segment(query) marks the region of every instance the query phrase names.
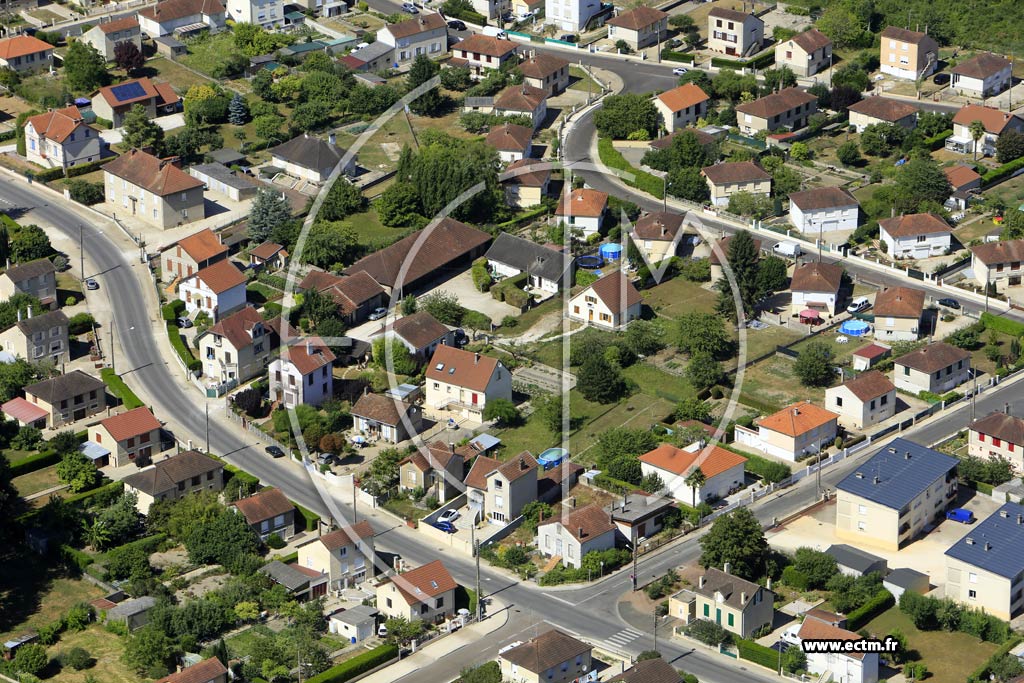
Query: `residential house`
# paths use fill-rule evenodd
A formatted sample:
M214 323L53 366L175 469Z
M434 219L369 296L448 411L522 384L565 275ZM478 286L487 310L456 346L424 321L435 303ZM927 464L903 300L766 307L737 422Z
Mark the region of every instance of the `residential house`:
M908 129L914 129L917 124L918 108L905 101L876 96L869 96L849 106L849 124L855 128L857 133L861 133L868 125L887 124L895 125Z
M764 37L764 22L755 15L715 6L708 15L707 50L737 57L749 57L760 50Z
M700 119L706 116L710 97L698 86L692 83L687 83L661 93L653 98L654 105L660 115L662 126L669 134L676 132L695 124Z
M369 521L364 520L355 524L324 534L313 540L298 547L298 566L329 575L329 590L349 588L375 576L375 566L374 531Z
M469 0L473 10L498 24L501 17L508 17L511 5L510 0Z
M189 169L189 174L204 183L206 190L223 196L235 202L241 202L254 196L260 187L245 174L237 173L220 163L194 164Z
M127 210L126 214L154 227L165 229L205 218L204 188L203 183L182 170L173 160L162 159L142 151L133 150L103 165L106 203L115 208Z
M446 444L441 441L434 441L424 449L417 449L399 463L399 488L405 491L422 489L426 496L433 496L443 502L458 496L462 491L461 485L466 474L466 462L478 454L471 445L457 447L452 443Z
M890 355L891 349L889 346L875 342L853 352L853 361L852 366L854 371L861 372L868 370L877 363Z
M256 571L268 577L271 581L284 587L289 597L297 601L301 602L326 596L328 589L329 579L327 574L304 567L296 563L285 563L279 560L272 560Z
M283 270L287 267L289 255L287 251L282 245L271 242L264 242L249 250L250 267L255 268L264 268L269 271Z
M996 146L1000 135L1007 131L1024 132L1024 119L1014 114L1002 111L996 108L973 104L963 106L953 117L953 134L945 140L945 149L956 153L992 156L996 154ZM982 122L984 131L979 139L975 142L970 125L976 121Z
M741 132L748 135L753 135L761 131L796 130L806 127L809 116L817 111L817 97L797 87L790 87L736 107L738 124Z
M373 440L382 440L388 443L400 443L418 434L422 426L422 415L419 406L395 397L366 392L351 407L350 413L352 417L355 430Z
M835 683L878 683L879 656L878 652L837 652L806 652L807 671L813 674L822 676L829 674ZM818 619L812 616L805 618L799 628L797 636L801 641L806 640L820 642L857 641L864 640L861 635Z
M699 502L711 502L725 498L731 492L744 486L746 457L715 445L697 442L682 449L670 443L664 443L639 457L644 476L655 474L662 480L669 495L689 505L695 505ZM703 474L702 481L696 486L690 476L698 470Z
M560 31L572 33L584 32L595 16L602 10L602 3L598 0L569 0L565 2L558 2L558 0L545 0L544 11L544 21L555 26Z
M455 615L455 593L458 585L440 560L435 560L429 563L397 575L386 578L376 588L376 607L386 618L403 618L409 620L420 620L428 624L441 622Z
M608 39L617 42L621 40L626 42L632 50L637 51L652 45L659 44L667 37L668 13L658 9L641 5L632 9L618 14L605 22L608 27Z
M894 380L898 389L904 390L916 395L923 391L935 394L943 394L952 390L969 379L971 374L970 355L968 351L950 345L944 342L935 342L894 360Z
M676 507L673 500L664 496L648 494L641 491L632 491L613 501L605 508L616 527L618 539L632 543L654 535L662 530L666 515Z
M138 105L144 108L150 119L177 111L181 98L174 90L170 83L156 83L144 77L101 88L91 97L92 110L98 118L111 122L114 128L120 128L123 124L124 118L132 108Z
M149 622L149 613L157 602L155 597L146 595L138 598L130 598L117 603L105 612L105 623L121 623L127 628L129 632L137 630Z
M222 462L197 450L190 450L168 456L158 462L130 475L123 480L126 493L133 493L136 497L136 509L145 516L154 503L163 500L177 500L200 491L220 492L224 485L224 466Z
M683 226L684 218L683 214L659 211L643 214L634 225L631 235L632 240L644 256L648 264L656 264L677 255L677 249L683 234Z
M845 428L861 430L867 427L881 422L896 414L896 386L883 374L875 369L861 374L837 386L826 389L825 396L825 406L839 415L838 423Z
M990 52L981 52L973 57L959 63L951 69L950 90L959 94L984 99L998 94L1012 85L1012 63L1004 57Z
M892 287L884 289L876 295L873 307L874 315L874 334L876 339L884 339L888 341L916 341L920 335L921 320L924 308L925 294L923 290L905 287Z
M492 357L458 349L454 347L442 345L436 348L430 361L425 375L426 391L424 410L428 417L445 418L449 416L478 423L483 422L483 412L488 402L499 399L512 400L511 374L500 360Z
M900 437L881 449L837 484L836 533L838 537L855 543L857 547L875 546L894 551L931 525L944 518L946 509L956 503L958 459L912 442Z
M723 571L716 568L709 568L699 577L698 585L692 590L696 597L696 618L713 621L724 629L743 638L750 638L764 627L772 624L774 613L774 593L769 589L731 574L730 565L726 563Z
M527 275L526 284L529 288L552 294L559 292L564 287L572 287L576 262L572 256L510 233L502 232L495 240L485 255L490 271L495 278L515 277L523 273Z
M280 336L274 326L280 325L280 319L268 322L251 306L246 306L223 318L197 337L199 357L203 364L203 373L206 377L222 382L234 381L244 383L264 373L273 352L280 345Z
M518 68L523 77L523 82L527 85L545 91L549 97L559 94L568 87L570 79L569 69L570 63L566 60L556 55L549 53L538 53L535 51L519 64Z
M162 451L161 436L161 425L149 408L143 406L104 419L88 427L88 440L102 447L110 450L113 457L111 464L115 467L121 467L137 460L147 465L152 456Z
M952 210L965 211L972 196L981 189L982 179L972 166L962 165L954 165L942 169L950 185L952 193L949 199L943 205Z
M970 455L986 459L1000 457L1007 459L1018 472L1024 470L1024 419L1009 414L1009 403L1003 411L995 411L983 418L974 421L969 425L968 442Z
M548 194L551 176L551 172L546 163L533 159L525 158L509 164L505 171L500 177L504 191L506 202L509 206L522 209L530 208L540 205L542 201Z
M718 158L718 141L728 130L714 126L707 126L701 129L693 127L681 128L669 134L664 135L648 142L650 149L655 150L667 149L673 145L677 136L692 134L709 155L714 158Z
M789 214L794 227L802 233L811 236L817 235L820 240L825 232L855 230L859 222L859 201L844 188L829 186L789 194L790 203Z
M19 397L15 397L0 405L0 412L18 424L19 427L33 427L38 429L42 429L46 428L47 420L47 412L43 409L34 405L24 398Z
M933 213L918 213L878 220L880 238L887 247L886 251L889 256L896 259L908 258L920 259L948 254L951 248L952 229L941 217Z
M301 404L317 406L333 396L333 375L331 370L335 355L320 337L309 337L304 339L295 339L290 341L288 347L272 360L268 369L270 381L269 390L271 398L289 409Z
M7 300L20 293L26 294L39 300L44 306L52 308L58 304L56 297L56 270L51 261L45 257L24 263L13 265L9 265L0 277L0 298Z
M134 15L106 21L101 19L99 23L82 34L79 40L91 46L108 62L114 61L116 45L123 43L131 43L142 53L142 38L140 25L138 20Z
M791 296L791 313L798 316L805 310L811 310L831 317L837 313L844 270L841 265L835 263L810 262L795 266L790 284Z
M756 430L739 426L735 430L735 442L790 462L794 462L807 456L817 454L831 446L838 432L837 422L840 415L812 404L809 400L792 404L773 414L755 421Z
M178 298L185 302L186 309L190 315L202 312L208 314L212 320L217 321L246 305L246 289L247 279L244 273L229 260L219 260L213 264L182 280L178 286Z
M354 275L363 270L394 299L399 299L410 293L420 290L439 279L446 279L466 268L478 257L484 253L492 238L489 234L446 216L440 222L414 233L383 249L377 251L359 260L344 271L346 275Z
M0 67L7 68L19 73L24 73L51 69L54 46L30 35L19 35L0 40Z
M232 504L235 509L244 516L253 531L259 535L261 541L266 541L268 537L275 534L285 542L297 533L296 521L297 512L293 503L278 488L269 488L253 495L236 501Z
M545 122L547 114L547 107L546 103L547 91L522 83L522 84L510 86L501 91L494 99L492 107L492 114L508 117L528 117L532 122L534 130L539 127Z
M608 193L588 188L579 188L563 195L555 212L555 220L563 222L572 231L580 231L584 239L600 232L608 202Z
M1004 289L1008 286L1017 286L1021 284L1022 271L1021 264L1024 259L1024 239L987 242L969 247L972 254L971 270L977 283L987 288L993 285L998 289Z
M757 164L750 161L726 162L702 168L701 173L705 178L710 190L711 202L716 206L727 206L732 195L742 192L765 197L770 196L772 176Z
M592 649L590 645L559 630L552 629L523 643L512 646L499 652L498 661L502 679L516 683L574 683L578 681L596 680L596 676L593 672Z
M392 67L394 56L394 47L380 41L375 41L364 47L356 49L339 59L342 64L354 72L374 73L384 71Z
M280 168L286 173L301 179L316 183L324 182L344 159L342 173L348 176L354 176L356 171L356 159L354 154L350 155L347 150L336 145L335 136L331 133L326 141L318 137L304 133L269 150L273 165Z
M298 293L314 290L332 299L338 306L339 317L349 325L356 325L366 320L373 311L387 304L387 296L383 287L366 271L357 271L349 275L338 276L324 271L314 269L310 271L297 287Z
M24 127L26 157L29 161L48 168L68 168L79 164L95 162L101 159L107 147L106 143L100 138L98 130L85 123L82 115L77 106L69 106L62 109L52 111L27 118Z
M160 679L155 683L228 683L228 671L222 662L216 657L212 657L196 664L189 666L176 673Z
M535 130L531 127L514 124L506 123L492 128L486 137L485 142L491 147L497 150L501 161L507 163L530 157L532 152L532 137Z
M583 558L587 553L615 548L616 542L616 527L608 513L597 504L592 504L573 510L563 510L561 514L556 511L554 516L547 520L542 520L537 527L537 548L545 557L559 558L565 567L580 568Z
M887 563L886 559L847 544L833 544L826 549L825 553L836 560L838 570L840 574L856 578L875 573L885 576L887 572Z
M227 15L233 22L240 23L255 24L269 31L282 28L285 24L285 0L227 0L226 5Z
M775 44L775 63L778 68L787 67L799 77L810 77L830 67L832 63L832 41L826 36L815 28L812 28Z
M376 40L394 48L394 62L401 66L412 62L421 54L436 60L448 51L447 25L444 16L436 12L429 13L423 12L417 16L395 24L390 24L379 30Z
M220 237L207 227L160 250L161 280L169 283L189 278L194 274L228 257L229 248L221 242Z
M944 595L970 608L982 611L999 619L1010 620L1018 615L1024 605L1024 553L1020 552L1024 538L1024 506L1008 501L996 512L979 523L945 552L946 564L946 586Z
M442 345L455 346L455 331L439 322L428 311L418 311L412 314L400 318L389 325L385 330L385 335L400 341L419 361L425 361L431 357L438 346Z
M219 0L161 0L155 5L139 10L138 18L142 31L152 39L172 34L176 37L186 37L205 31L216 33L226 28L227 10Z
M452 59L448 61L450 66L464 66L469 68L472 76L478 80L486 76L489 71L498 70L505 63L511 60L516 60L518 45L511 41L495 37L475 33L451 47Z
M537 16L544 8L545 0L511 0L511 11L513 16L520 16L528 12L532 12Z
M481 518L492 524L503 526L519 517L526 505L536 500L538 491L537 461L529 452L525 451L503 463L483 455L477 457L465 479L468 507L473 518Z
M643 300L638 290L622 271L616 271L602 277L571 298L568 305L568 315L570 319L610 330L619 330L641 316Z
M28 385L24 389L26 401L46 412L46 428L53 429L85 419L103 411L106 407L105 382L80 370L76 369L65 374Z
M608 679L609 683L682 683L683 679L680 673L670 664L665 659L659 658L639 660L619 674Z
M711 275L711 282L716 282L724 276L724 270L722 266L723 260L728 262L729 245L734 237L730 236L726 236L718 240L714 248L710 248L709 260ZM762 249L762 243L760 239L756 237L751 237L759 259Z
M37 315L29 308L27 316L23 318L19 310L17 323L0 333L0 350L33 363L41 362L47 360L58 366L68 360L69 348L68 319L62 311L56 310Z
M354 644L360 643L377 635L377 618L380 612L375 608L361 604L347 608L343 608L329 616L328 628L330 633L339 635L345 641Z
M939 57L939 47L935 40L925 33L890 26L882 31L880 43L880 63L882 72L900 79L915 81L930 75L937 69Z

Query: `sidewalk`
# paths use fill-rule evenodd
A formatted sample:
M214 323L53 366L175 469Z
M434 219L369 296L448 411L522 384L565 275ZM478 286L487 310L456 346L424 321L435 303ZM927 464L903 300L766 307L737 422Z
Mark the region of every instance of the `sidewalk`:
M444 657L452 654L468 645L478 645L484 637L504 627L509 620L509 610L505 605L493 599L489 606L492 616L452 634L431 642L415 653L362 679L363 683L391 683L404 677L416 673Z

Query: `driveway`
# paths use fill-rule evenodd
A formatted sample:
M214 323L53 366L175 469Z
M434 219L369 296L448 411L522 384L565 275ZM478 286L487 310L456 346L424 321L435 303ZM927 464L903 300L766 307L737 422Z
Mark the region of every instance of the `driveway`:
M167 132L186 126L183 113L176 113L167 116L159 117L153 120L160 128ZM109 144L119 144L123 141L122 128L108 130L100 130L100 137Z
M471 272L467 270L431 290L428 294L436 292L446 292L455 296L461 305L467 308L487 315L495 324L499 324L504 317L510 315L515 316L519 314L519 310L503 302L498 301L488 292L479 292L472 281Z

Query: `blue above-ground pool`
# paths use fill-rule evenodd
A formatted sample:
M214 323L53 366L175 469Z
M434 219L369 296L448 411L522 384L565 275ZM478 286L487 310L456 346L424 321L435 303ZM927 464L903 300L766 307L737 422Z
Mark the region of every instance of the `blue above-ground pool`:
M840 327L839 330L840 333L856 337L862 336L866 334L870 331L870 325L864 321L853 319L845 321Z
M602 257L607 260L617 260L621 258L622 252L622 246L614 243L608 243L600 246L599 252Z
M576 260L579 267L586 270L601 268L604 264L604 260L600 256L592 255L585 255L583 256L579 256Z
M568 459L569 454L566 449L557 447L550 448L541 453L537 459L539 464L546 470L557 466Z

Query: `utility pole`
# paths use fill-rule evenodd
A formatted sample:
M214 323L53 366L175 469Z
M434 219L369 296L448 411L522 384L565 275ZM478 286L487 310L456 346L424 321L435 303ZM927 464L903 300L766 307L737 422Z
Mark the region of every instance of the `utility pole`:
M475 537L475 513L473 513L473 518L471 521L471 544L475 560L475 580L477 601L476 604L476 622L482 621L482 609L483 595L481 590L480 569L480 552L479 545Z
M116 329L114 320L112 317L111 322L111 330L110 353L110 357L111 367L112 371L116 374L115 354L115 345L116 341L115 337L116 333Z
M634 526L632 533L633 568L632 579L632 589L635 593L638 583L637 566L637 534L636 529Z
M971 418L974 422L976 415L976 408L977 386L977 370L972 368L973 380L973 386L971 402Z
M211 451L210 446L210 434L209 411L209 406L208 401L205 405L206 431L206 453L210 454Z
M84 227L81 223L80 226L80 281L84 282L86 278L84 268Z
M657 635L658 619L657 608L655 608L653 620L653 651L657 652Z
M353 472L352 477L352 492L353 524L358 523L357 504L357 492L355 475Z

